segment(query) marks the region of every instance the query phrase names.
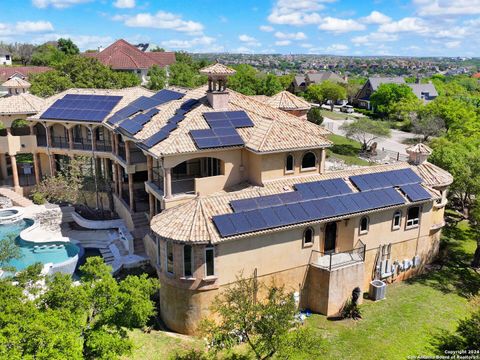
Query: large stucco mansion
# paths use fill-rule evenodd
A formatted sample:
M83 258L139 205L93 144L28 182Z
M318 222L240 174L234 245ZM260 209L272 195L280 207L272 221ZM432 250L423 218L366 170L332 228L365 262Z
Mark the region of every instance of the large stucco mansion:
M3 182L24 193L43 177L53 175L74 154L94 157L97 173L114 183L113 208L134 232L156 270L161 284L160 297L161 315L168 328L183 333L194 333L201 318L208 315L212 299L241 273L267 282L274 280L298 295L300 307L328 315L337 313L356 286L367 292L371 279L378 278L389 282L404 278L421 270L436 254L443 222L447 188L452 182L451 175L426 160L431 150L421 144L409 148L410 162L362 167L352 170L325 172L326 150L333 144L327 139L328 131L262 99L242 95L227 88L227 80L234 70L217 63L200 71L208 77L208 86L190 90L170 89L155 93L140 87L117 90L71 89L47 99L31 99L26 84L16 84L22 89L9 97L15 99L19 111L6 113L0 101L0 113L7 128L5 136L0 137L0 173ZM22 153L33 153L32 180L27 184L15 158ZM25 133L16 134L9 128L13 120L23 116L31 123ZM136 232L146 220L149 226L145 232Z

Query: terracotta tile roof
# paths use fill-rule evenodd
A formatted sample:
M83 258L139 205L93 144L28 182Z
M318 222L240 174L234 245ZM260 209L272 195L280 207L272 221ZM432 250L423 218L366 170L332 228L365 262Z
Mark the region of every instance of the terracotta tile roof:
M148 69L154 65L157 65L163 67L175 63L175 54L171 52L143 52L123 39L120 39L115 42L100 52L94 53L85 53L84 56L93 57L97 59L104 64L109 66L113 69L121 70L144 69Z
M417 166L413 169L423 178L424 182L427 186L436 187L440 187L449 186L453 181L453 176L448 172L433 164L428 162L425 162Z
M31 74L42 73L47 71L54 70L52 68L44 66L18 66L20 67L14 66L0 66L0 81L4 82L13 76L13 75L18 74L23 78L27 78Z
M1 86L8 88L27 88L31 87L31 84L28 82L18 77L14 77L1 84Z
M269 105L276 108L284 110L303 110L310 109L311 107L310 103L307 101L287 91L283 91L269 98L266 102Z
M472 78L480 79L480 72L474 74L473 73Z
M208 243L216 243L225 241L217 231L211 217L216 215L231 213L230 201L235 200L282 193L288 191L293 191L293 185L297 183L339 178L348 178L349 176L387 171L396 169L411 168L415 171L416 167L408 164L399 162L394 164L387 165L369 166L350 170L330 172L326 173L273 180L265 183L263 187L249 186L237 191L227 191L205 196L198 196L187 202L166 210L154 217L150 223L152 231L162 238L185 242ZM305 226L305 223L286 227L282 227L264 231L259 231L228 238L228 240L253 236L259 234L282 231L286 228ZM438 193L428 189L434 198L440 198ZM327 220L318 220L310 223L324 222Z
M22 94L7 96L0 98L0 114L4 115L9 114L35 114L43 109L45 102L45 100L29 93L22 93Z
M297 117L229 89L230 95L228 111L241 110L246 111L255 126L248 128L242 128L237 130L245 143L246 148L255 152L274 152L325 147L331 146L331 142L324 137L331 132L310 122L300 121ZM189 132L194 129L208 129L209 127L202 114L213 111L206 98L207 86L187 91L184 98L156 107L161 111L152 118L134 138L139 142L148 138L159 131L175 113L181 104L188 99L196 99L200 100L200 105L186 115L185 119L180 122L177 129L173 130L168 138L149 149L150 153L158 157L175 154L196 152L200 151L196 146Z
M236 73L237 72L233 69L217 62L217 63L214 64L201 69L200 68L200 73L206 75L232 75Z
M413 153L428 154L428 155L432 154L432 149L422 143L418 143L418 144L413 145L406 148L407 153Z

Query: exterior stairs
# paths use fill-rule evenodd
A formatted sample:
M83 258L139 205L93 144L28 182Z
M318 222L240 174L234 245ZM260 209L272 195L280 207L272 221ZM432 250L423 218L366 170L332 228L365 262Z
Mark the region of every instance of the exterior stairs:
M134 253L140 255L145 255L145 250L143 240L144 236L150 231L150 223L148 218L146 214L142 212L139 212L132 214L132 221L134 225L133 231L131 232L134 238Z
M34 205L32 201L26 198L12 190L8 187L0 187L0 196L4 196L11 199L14 205L22 207L26 207Z

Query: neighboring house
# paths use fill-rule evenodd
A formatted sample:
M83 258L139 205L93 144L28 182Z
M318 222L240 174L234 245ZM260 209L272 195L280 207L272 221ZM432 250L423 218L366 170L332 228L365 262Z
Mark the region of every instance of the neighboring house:
M251 97L268 105L286 112L296 116L301 117L305 116L308 111L312 106L309 102L304 99L297 96L287 91L282 91L270 97L262 95L252 96Z
M0 65L4 65L11 66L12 64L12 57L11 53L4 49L1 49L0 47Z
M424 84L418 83L406 83L403 77L370 77L354 98L353 103L357 106L361 108L371 109L370 102L370 97L378 88L382 84L396 84L400 85L404 84L410 87L417 98L426 102L433 100L438 96L435 86L431 83Z
M135 236L134 250L144 248L158 275L160 284L160 313L165 324L172 330L183 333L194 333L201 319L209 314L210 302L243 271L244 276L256 275L260 281L274 281L299 295L300 307L329 315L336 314L357 286L366 292L372 278L400 280L418 273L437 254L444 217L447 188L453 180L448 173L426 161L429 151L422 147L409 149L412 163L371 166L345 171L325 172L326 150L333 145L327 138L328 130L252 98L228 89L227 80L235 71L218 63L201 70L208 78L208 85L189 90L165 89L155 93L140 87L116 90L98 89L70 89L47 99L37 114L29 117L34 135L32 145L20 137L18 151L9 155L13 165L15 153L32 153L36 181L60 171L65 160L74 155L94 156L97 174L113 185L111 208L122 217ZM14 187L20 191L25 190L14 175ZM144 226L147 214L150 226Z
M122 39L115 42L106 48L98 52L92 52L84 53L84 56L97 58L99 61L115 70L122 71L127 71L135 73L141 79L142 85L146 84L148 80L147 72L153 65L157 65L161 67L166 67L174 63L175 63L175 52L145 52L140 50L135 46Z
M17 78L24 80L28 80L29 75L32 74L41 73L52 70L52 68L43 66L21 66L17 67L9 66L0 66L0 84L5 82L10 79ZM8 89L0 85L0 96L6 95L8 93Z
M308 73L304 75L296 75L289 89L291 92L296 93L305 91L309 85L313 84L317 84L321 83L326 80L339 83L346 83L346 80L335 73L331 71L323 71L315 73Z
M473 73L472 78L479 80L477 81L480 82L480 72L474 74Z

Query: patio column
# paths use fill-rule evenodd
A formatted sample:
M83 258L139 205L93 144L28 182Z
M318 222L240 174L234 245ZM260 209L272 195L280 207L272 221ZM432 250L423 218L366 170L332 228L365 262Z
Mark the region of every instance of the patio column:
M170 199L172 196L171 176L171 168L165 168L164 171L164 195L166 199Z
M123 189L122 188L122 181L121 166L118 164L116 164L117 169L118 183L118 194L119 198L122 198Z
M152 156L148 155L147 156L147 167L148 181L151 182L153 181L153 160Z
M70 126L67 130L68 135L69 149L72 150L73 150L74 146L73 137L73 128L71 127Z
M131 160L130 147L130 141L125 141L125 150L126 164L129 165L131 164Z
M97 143L95 127L94 129L93 127L88 130L91 131L91 140L92 150L94 151L98 150L96 149Z
M114 132L110 132L111 141L112 147L112 152L116 155L118 155L118 149L116 135Z
M35 176L36 184L39 184L41 181L41 173L39 160L38 156L40 155L37 153L33 153L33 158L34 172Z
M15 189L15 190L20 188L18 172L16 159L15 155L10 155L11 166L12 168L13 185Z
M150 193L148 194L149 198L149 219L151 220L155 214L155 200L154 196Z
M119 177L118 176L118 172L117 163L114 163L113 166L113 178L114 188L114 192L117 196L119 195L118 188L118 181Z
M325 148L322 148L321 151L320 156L319 171L322 175L325 171L326 153L326 152Z
M106 180L110 180L111 178L111 166L108 158L103 158L104 177Z
M6 154L0 154L0 168L2 179L5 180L8 178L7 166L6 159Z
M49 154L48 156L49 158L51 173L50 175L55 177L56 171L55 154Z
M129 200L130 210L133 212L137 211L136 210L134 195L134 189L133 174L128 174L128 184L129 196Z

